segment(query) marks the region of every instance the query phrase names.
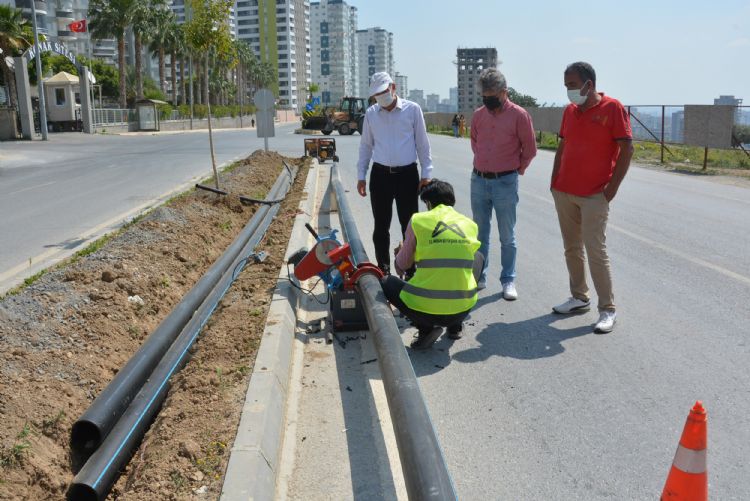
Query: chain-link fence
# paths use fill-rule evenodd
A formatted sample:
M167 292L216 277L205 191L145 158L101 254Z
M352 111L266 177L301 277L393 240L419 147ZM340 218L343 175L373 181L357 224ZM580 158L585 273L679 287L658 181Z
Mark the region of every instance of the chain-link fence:
M665 153L671 154L670 145L677 145L692 144L686 137L685 119L686 115L686 106L680 105L628 105L627 108L631 121L632 130L634 139L638 141L660 143L660 159L663 163ZM737 105L734 109L730 144L732 149L742 150L750 160L750 106ZM708 147L705 147L704 156L704 169L708 160Z

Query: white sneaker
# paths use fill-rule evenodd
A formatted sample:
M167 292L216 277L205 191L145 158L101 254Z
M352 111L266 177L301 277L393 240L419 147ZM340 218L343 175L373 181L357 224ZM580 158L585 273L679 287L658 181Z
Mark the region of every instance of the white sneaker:
M606 310L600 313L599 319L594 328L594 333L608 333L612 331L614 327L616 320L616 311Z
M553 307L553 311L560 314L568 314L576 312L588 311L590 308L590 302L581 300L577 298L569 297L564 303L557 305Z
M504 299L508 301L515 301L518 297L517 291L514 282L508 282L502 285L503 292L502 293Z

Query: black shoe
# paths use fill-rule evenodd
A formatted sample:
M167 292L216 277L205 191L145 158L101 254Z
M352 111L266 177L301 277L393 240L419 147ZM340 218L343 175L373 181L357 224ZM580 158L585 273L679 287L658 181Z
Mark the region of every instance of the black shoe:
M423 350L427 349L435 343L435 342L440 336L443 330L441 327L434 327L431 331L427 332L420 332L417 337L410 345L412 349L419 350Z
M378 267L383 273L386 276L390 275L390 266L387 264L383 265L379 264Z
M459 324L448 327L448 338L452 340L457 340L462 338L463 325L464 324L460 323Z

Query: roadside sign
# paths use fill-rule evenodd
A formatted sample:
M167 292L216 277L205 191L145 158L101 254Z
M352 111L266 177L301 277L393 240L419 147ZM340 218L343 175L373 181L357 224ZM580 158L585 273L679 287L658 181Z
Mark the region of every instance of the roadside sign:
M256 115L257 121L257 138L265 138L265 150L268 151L268 143L267 138L271 137L275 137L274 122L275 108L275 96L269 89L260 89L254 95L253 100L257 109Z
M273 110L275 103L275 98L273 94L270 90L266 89L259 89L255 94L253 99L256 106L259 111L262 110L266 111Z

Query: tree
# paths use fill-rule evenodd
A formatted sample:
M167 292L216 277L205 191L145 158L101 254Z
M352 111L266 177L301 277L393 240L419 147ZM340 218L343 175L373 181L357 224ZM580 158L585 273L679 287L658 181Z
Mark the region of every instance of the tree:
M185 51L184 42L184 36L181 25L179 25L173 20L168 24L166 28L168 35L165 39L164 50L170 54L170 64L172 87L172 104L176 106L178 104L177 97L177 78L176 71L178 59L181 61L180 67L181 75L181 87L182 105L185 101L185 72L184 55Z
M14 76L3 60L8 56L17 55L20 51L32 45L33 34L27 20L22 15L20 9L16 9L6 5L0 5L0 49L2 49L2 55L0 55L0 69L2 69L2 75L9 91L9 104L11 108L15 108L17 104L15 81Z
M136 81L136 99L142 99L144 96L142 63L143 55L143 44L148 42L156 33L157 29L155 12L168 8L167 7L164 0L134 0L134 13L131 27L133 32L134 42Z
M125 31L132 23L135 13L137 0L89 0L89 15L91 36L96 39L116 38L118 46L119 94L120 108L127 108L125 49Z
M208 97L209 68L208 59L209 54L222 56L231 52L232 41L227 22L229 18L230 11L234 4L234 0L187 0L193 16L184 26L188 45L199 55L203 55L205 60L205 75L206 87L205 91L208 121L209 141L216 188L219 189L219 179L213 144L209 95Z
M320 86L318 84L312 83L308 86L307 90L308 92L308 102L312 102L313 98L313 95L320 90Z
M742 144L750 144L750 126L746 125L735 125L733 128L733 136L732 147L738 147Z
M102 86L102 95L113 98L117 98L119 94L118 84L119 78L118 70L99 59L92 59L90 60L83 56L78 56L77 61L81 64L88 67L95 77L98 85ZM49 58L49 67L53 74L64 71L78 76L78 69L69 59L64 56L55 54Z
M174 13L165 4L164 8L161 8L152 13L151 22L153 29L150 34L149 50L158 57L160 87L162 92L166 94L165 56L168 49L171 48L170 44L174 33L175 19ZM172 66L174 69L174 60ZM173 79L173 88L175 83Z
M512 102L522 107L537 107L539 106L536 99L534 97L520 93L510 86L508 89L508 96Z

